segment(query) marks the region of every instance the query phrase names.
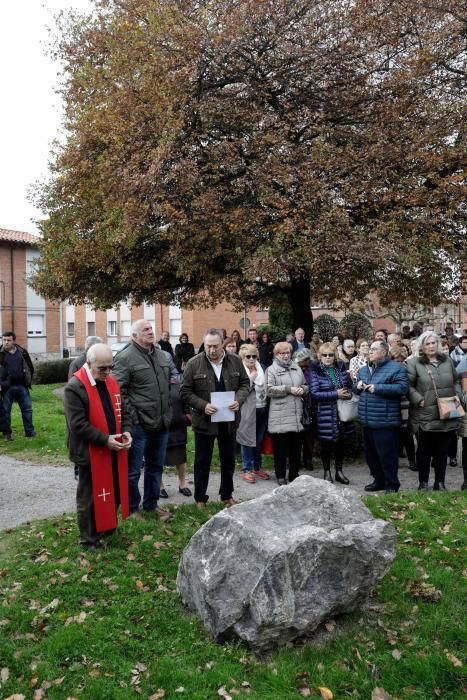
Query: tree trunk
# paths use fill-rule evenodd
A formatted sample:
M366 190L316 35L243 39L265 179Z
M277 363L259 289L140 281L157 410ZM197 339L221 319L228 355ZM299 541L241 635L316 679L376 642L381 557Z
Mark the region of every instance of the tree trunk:
M309 341L313 332L313 315L311 310L310 297L310 277L291 278L291 284L286 293L292 312L294 324L293 331L300 327L304 329L306 340Z

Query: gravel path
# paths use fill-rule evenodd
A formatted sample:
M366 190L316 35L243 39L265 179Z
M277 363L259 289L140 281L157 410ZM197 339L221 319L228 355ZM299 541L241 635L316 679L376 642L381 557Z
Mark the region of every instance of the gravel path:
M71 467L52 467L36 465L19 461L10 457L0 456L0 530L12 528L32 520L74 512L76 484ZM268 492L277 486L274 477L267 481L259 481L255 484L249 484L242 479L240 473L236 472L234 479L235 497L242 501ZM364 485L371 481L366 464L350 464L344 470L351 482L350 487L362 495ZM161 500L161 506L165 503L193 503L193 499L184 497L178 493L178 484L175 470L169 469L164 474L164 483L169 494L169 501ZM399 475L402 490L416 489L418 484L417 474L410 471L406 466L406 460L402 460ZM462 482L462 468L447 468L446 484L449 489L459 489ZM213 473L210 478L209 493L211 500L218 500L219 474ZM318 469L311 472L303 471L300 473L322 478L322 470ZM188 475L188 484L193 491L192 475ZM337 484L338 489L344 487Z

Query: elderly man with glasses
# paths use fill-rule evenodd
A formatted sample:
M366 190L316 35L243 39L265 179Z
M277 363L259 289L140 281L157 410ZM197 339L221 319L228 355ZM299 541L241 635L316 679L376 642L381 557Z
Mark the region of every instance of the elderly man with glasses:
M64 390L64 408L68 432L68 443L70 459L78 466L79 474L77 490L77 517L81 544L88 549L102 548L101 537L114 531L117 525L117 507L121 502L123 518L128 515L128 494L127 453L132 441L130 430L131 422L122 402L119 385L110 375L112 367L112 351L107 345L99 343L88 349L86 363L71 378Z
M359 407L359 421L362 426L365 454L373 482L364 487L366 492L374 492L384 490L388 493L398 492L400 486L398 475L399 432L402 420L401 413L401 398L407 393L409 385L406 367L388 358L389 347L386 342L374 340L371 344L368 363L359 369L353 389L360 396Z

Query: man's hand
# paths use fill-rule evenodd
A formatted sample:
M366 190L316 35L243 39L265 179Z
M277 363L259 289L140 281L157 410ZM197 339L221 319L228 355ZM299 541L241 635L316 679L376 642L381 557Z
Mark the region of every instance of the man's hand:
M350 399L351 397L351 395L349 391L345 388L339 388L337 391L338 398L341 399Z
M302 396L304 393L304 391L302 387L297 387L293 386L290 390L290 393L295 396Z
M238 402L239 401L235 401L227 407L234 412L236 412L239 410L240 406Z
M121 437L121 443L123 447L123 449L128 450L130 449L132 442L132 437L130 433L128 432L124 432Z
M119 451L123 449L126 449L122 443L121 441L122 435L123 434L117 434L115 435L109 435L107 443L107 447L111 450L115 451ZM131 440L131 435L130 438Z
M213 415L218 410L213 404L209 403L207 403L204 410L205 414L209 415Z
M375 388L373 384L369 384L371 385L367 385L366 388L369 393L373 393L375 392Z

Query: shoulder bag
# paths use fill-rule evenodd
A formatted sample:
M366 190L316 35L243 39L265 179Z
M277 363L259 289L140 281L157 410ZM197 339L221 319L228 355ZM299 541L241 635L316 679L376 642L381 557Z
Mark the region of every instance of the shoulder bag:
M432 382L434 391L437 401L440 420L445 420L461 418L465 415L465 412L458 397L457 396L443 397L439 396L435 380L432 371L426 368Z

